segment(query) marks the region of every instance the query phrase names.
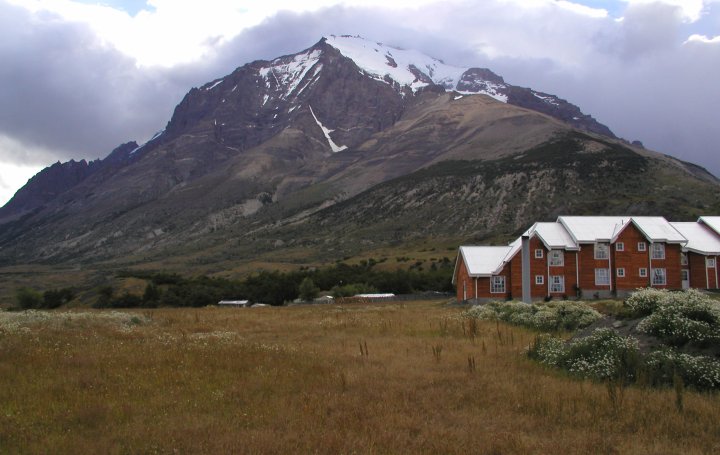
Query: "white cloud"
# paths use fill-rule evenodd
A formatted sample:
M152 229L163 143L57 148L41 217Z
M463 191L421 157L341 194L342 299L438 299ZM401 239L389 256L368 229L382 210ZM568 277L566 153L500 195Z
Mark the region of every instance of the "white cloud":
M678 8L681 13L684 20L694 22L700 19L707 5L716 2L717 0L655 0L623 0L632 5L644 5L661 3Z
M26 166L0 161L0 207L4 206L14 195L16 191L27 183L28 180L40 171L43 167L35 166Z
M13 88L0 91L0 161L46 164L61 160L102 157L123 141L143 141L168 121L173 108L190 88L219 77L250 61L296 52L315 43L323 34L359 34L391 45L413 48L460 66L486 66L503 76L508 82L554 93L574 103L627 139L642 139L648 146L695 161L720 173L715 144L720 142L714 122L720 95L715 86L720 77L720 32L710 19L716 19L717 1L631 0L596 1L544 0L370 0L258 1L236 0L183 1L175 0L150 0L148 8L133 15L105 6L82 4L68 0L0 0L0 86ZM22 146L2 147L2 137ZM696 22L707 28L692 30ZM608 7L587 7L583 3Z

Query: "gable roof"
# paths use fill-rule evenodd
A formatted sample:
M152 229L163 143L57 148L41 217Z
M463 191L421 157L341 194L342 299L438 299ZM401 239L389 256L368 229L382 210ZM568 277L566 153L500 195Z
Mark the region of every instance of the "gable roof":
M653 242L679 243L684 244L688 240L663 217L657 217L643 216L641 217L631 217L629 222L619 226L615 235L613 236L612 241L616 241L622 231L630 224L635 225L648 240Z
M709 227L698 222L671 222L672 226L682 234L687 239L687 243L684 248L685 250L707 255L720 255L720 236L713 231Z
M701 216L698 221L705 224L714 231L720 235L720 216Z
M600 241L611 241L619 226L623 225L629 221L631 217L611 216L559 216L558 220L565 228L573 240L577 243L594 243Z
M560 249L577 250L579 249L577 244L562 224L558 222L537 222L523 234L531 237L536 234L543 244L549 249Z
M505 258L511 250L513 246L461 246L459 249L458 262L461 257L466 266L469 276L474 277L488 277L500 272L505 264ZM458 264L457 261L453 277L456 276Z

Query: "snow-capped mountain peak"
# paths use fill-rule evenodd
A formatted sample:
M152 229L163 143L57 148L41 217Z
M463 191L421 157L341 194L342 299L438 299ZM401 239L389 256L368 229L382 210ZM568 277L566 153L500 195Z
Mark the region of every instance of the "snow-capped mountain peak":
M505 84L486 80L478 81L485 83L477 86L472 90L468 90L466 73L470 69L453 66L414 50L404 50L371 41L358 36L338 36L332 35L325 38L326 43L338 50L343 55L353 60L365 73L378 80L385 82L394 81L402 87L407 86L414 92L421 88L432 84L439 85L448 90L454 90L467 94L486 94L503 102L507 102L507 97L501 90Z

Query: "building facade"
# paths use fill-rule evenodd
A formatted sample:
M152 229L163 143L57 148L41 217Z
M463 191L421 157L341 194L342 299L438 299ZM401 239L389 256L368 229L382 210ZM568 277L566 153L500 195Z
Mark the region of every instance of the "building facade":
M686 288L719 289L718 260L720 256L720 217L702 217L695 223L671 223L661 217L559 217L555 223L536 223L519 238L507 246L462 246L457 257L453 282L456 286L458 301L476 301L506 299L531 300L550 299L623 297L638 288L682 289ZM524 254L529 265L527 272L523 266ZM523 295L524 281L530 295ZM526 248L522 242L523 238L527 239Z

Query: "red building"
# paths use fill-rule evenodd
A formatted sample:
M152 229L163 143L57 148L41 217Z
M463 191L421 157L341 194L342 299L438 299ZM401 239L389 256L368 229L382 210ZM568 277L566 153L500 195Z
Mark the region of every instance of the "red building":
M697 223L671 223L661 217L559 217L555 223L536 223L518 239L506 247L488 246L460 246L453 279L459 301L499 299L593 298L625 295L640 287L678 289L690 287L712 289L719 287L717 261L720 254L720 217L701 217ZM527 273L523 264L527 260Z

